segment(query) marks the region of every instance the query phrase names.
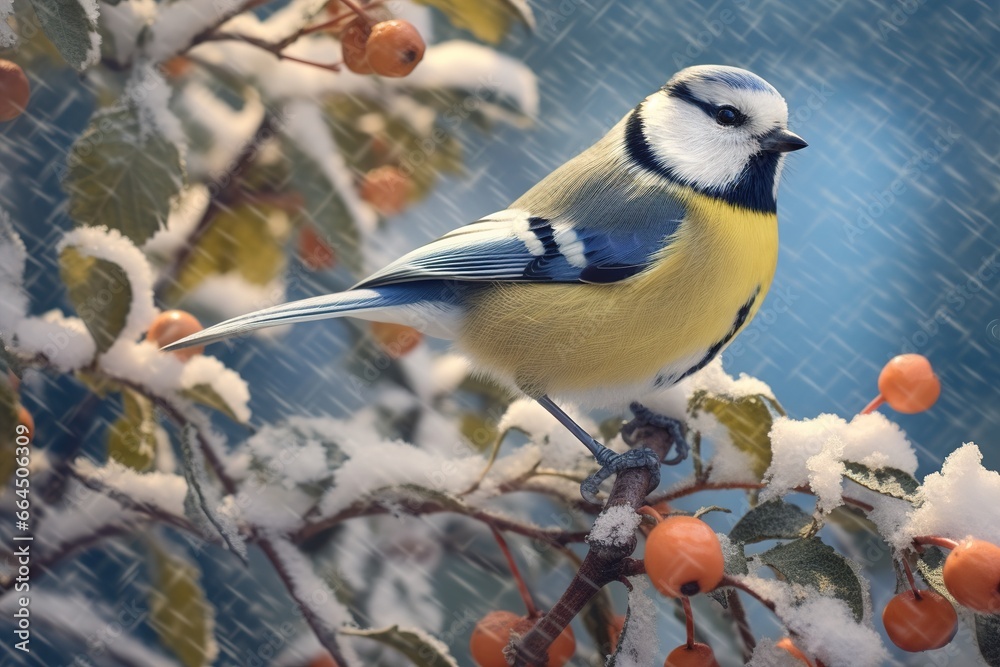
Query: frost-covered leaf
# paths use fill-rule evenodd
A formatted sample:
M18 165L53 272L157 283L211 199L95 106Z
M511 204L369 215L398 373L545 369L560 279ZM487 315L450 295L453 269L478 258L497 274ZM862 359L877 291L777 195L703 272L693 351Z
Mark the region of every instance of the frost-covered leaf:
M630 581L634 585L628 596L628 604L624 625L614 652L607 660L605 667L613 667L627 665L653 665L656 657L659 653L659 636L657 632L657 607L648 594L649 583L647 577L634 577Z
M702 390L696 392L691 398L688 405L688 412L693 418L703 412L711 413L726 429L734 446L751 457L753 464L753 473L761 479L771 463L771 445L769 435L775 415L784 415L784 410L772 397L761 394L746 395L735 398L720 394L713 394Z
M17 403L17 396L6 379L7 372L5 368L3 373L4 377L0 379L0 487L4 487L14 470L15 464L16 431L18 410Z
M156 422L154 409L150 400L132 390L124 389L122 393L123 415L109 426L107 436L108 458L131 468L140 471L148 470L154 462L156 453Z
M723 549L724 561L724 573L729 576L741 576L748 574L748 566L743 543L735 541L724 535L719 534L719 538ZM716 600L724 608L728 608L728 602L727 595L728 587L719 587L707 593L708 596Z
M441 641L421 630L394 625L389 627L380 629L365 629L341 628L340 633L352 636L368 638L391 647L406 656L417 667L458 667L457 663L450 653L447 646Z
M917 562L917 568L919 573L931 588L946 598L954 604L957 604L950 592L948 591L943 579L943 568L946 558L945 552L937 547L927 547L921 555Z
M728 535L733 542L753 543L771 539L794 539L802 536L802 530L813 523L811 517L798 507L782 500L778 499L760 504L748 511L737 523Z
M32 6L47 36L57 48L65 61L80 72L100 60L100 37L97 29L98 7L96 0L31 0Z
M242 422L240 418L230 405L216 392L211 385L205 384L198 384L192 387L182 390L181 395L195 402L223 413L233 421Z
M153 543L150 555L150 573L153 584L150 591L150 622L163 645L167 648L187 667L202 667L212 664L218 651L214 636L214 611L207 599L199 581L201 574L195 565Z
M201 450L196 429L189 424L182 429L181 448L184 460L183 470L188 486L188 496L185 502L186 507L194 505L217 531L232 552L238 556L243 562L247 564L247 548L233 520L229 517L221 515L218 510L221 500L218 493L208 478L204 454Z
M1000 667L1000 614L992 615L976 615L975 625L977 642L980 652L985 662L992 667Z
M153 124L142 122L136 109L130 105L120 105L95 113L87 128L74 144L68 158L68 169L64 187L69 195L69 211L75 222L84 225L104 225L120 231L139 246L150 238L165 222L169 214L171 200L181 189L184 177L180 151L174 143L157 132Z
M867 488L882 494L906 500L913 500L916 492L919 487L919 482L910 474L898 469L889 467L874 469L859 463L847 461L843 463L846 469L845 477Z
M133 296L129 277L123 268L114 262L86 255L70 244L60 252L60 272L77 315L82 319L95 342L99 352L105 352L110 348L126 325Z
M0 0L0 49L6 49L11 48L17 45L17 36L10 24L8 23L8 19L14 16L13 0Z
M843 556L817 538L804 538L779 545L759 555L758 558L777 572L786 580L794 583L815 588L825 595L836 597L846 602L859 622L863 619L864 609L862 586L855 573Z
M416 0L421 4L432 6L442 11L454 26L467 30L480 39L492 44L498 44L507 33L512 22L518 22L533 30L535 26L534 16L526 0Z

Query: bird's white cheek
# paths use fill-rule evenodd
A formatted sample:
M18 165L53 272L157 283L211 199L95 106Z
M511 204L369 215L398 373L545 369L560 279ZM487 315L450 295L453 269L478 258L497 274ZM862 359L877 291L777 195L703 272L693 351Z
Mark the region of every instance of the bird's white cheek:
M785 156L782 155L778 158L774 176L774 180L772 196L777 200L778 191L783 168L785 161Z

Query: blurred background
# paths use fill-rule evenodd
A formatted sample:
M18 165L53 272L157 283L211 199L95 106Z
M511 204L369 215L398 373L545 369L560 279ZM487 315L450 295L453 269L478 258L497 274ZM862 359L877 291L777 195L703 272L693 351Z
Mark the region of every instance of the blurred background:
M535 35L516 28L499 47L528 65L537 75L541 111L528 129L498 124L486 133L464 124L458 127L465 169L442 177L426 199L400 214L366 250L370 269L457 226L504 207L540 178L597 139L634 105L686 65L712 63L745 67L768 79L788 100L791 128L811 144L789 158L778 197L782 242L777 278L757 318L723 356L729 373L746 372L767 382L793 418L832 412L850 419L875 395L877 374L887 359L905 351L929 356L943 383L942 398L932 410L916 416L891 414L919 449L921 477L964 441L980 444L987 468L1000 468L1000 157L1000 27L995 6L985 1L763 0L604 2L531 0L538 24ZM60 163L94 107L87 80L64 68L33 69L30 117L0 127L0 205L9 211L29 250L28 279L34 313L65 306L53 245L70 223L53 164ZM345 388L344 365L356 344L341 321L296 326L276 340L251 340L212 351L249 381L254 423L263 424L294 414L349 415L363 399ZM200 554L209 593L231 601L218 606L216 620L222 649L218 664L248 664L242 653L288 610L274 588L224 557ZM55 450L94 433L77 430L89 422L74 411L83 391L72 383L33 375L22 393L43 435ZM128 544L91 553L52 577L96 596L126 595L134 576L120 569ZM444 606L468 592L446 582L462 578L487 598L498 578L465 561L456 563L436 593ZM293 281L288 297L303 297L334 289L348 280L336 272ZM65 646L42 640L31 664L67 665ZM562 571L539 586L548 603L566 584L568 573ZM435 40L469 35L434 15ZM664 617L664 646L680 636L680 626ZM966 665L969 637L946 659ZM779 631L754 610L759 633ZM876 610L893 591L875 590ZM899 657L902 664L927 664L926 658ZM18 656L6 654L1 664L22 664ZM463 656L464 638L449 643ZM202 321L220 317L202 309ZM237 436L240 427L219 424Z

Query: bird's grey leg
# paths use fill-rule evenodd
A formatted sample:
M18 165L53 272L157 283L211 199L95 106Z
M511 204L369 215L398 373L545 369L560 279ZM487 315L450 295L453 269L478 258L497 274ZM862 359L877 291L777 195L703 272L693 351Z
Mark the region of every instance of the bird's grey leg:
M653 491L659 483L660 475L660 458L653 450L646 448L631 449L623 453L617 453L603 445L590 435L548 397L544 395L535 400L552 415L587 447L601 467L597 472L585 479L581 486L581 495L589 502L598 505L602 504L597 495L602 482L610 476L632 468L644 468L650 470L651 476L648 491Z
M663 461L663 465L675 465L685 460L691 451L685 436L685 427L682 422L674 418L658 414L637 402L632 402L629 409L634 415L637 422L668 431L673 436L675 456Z

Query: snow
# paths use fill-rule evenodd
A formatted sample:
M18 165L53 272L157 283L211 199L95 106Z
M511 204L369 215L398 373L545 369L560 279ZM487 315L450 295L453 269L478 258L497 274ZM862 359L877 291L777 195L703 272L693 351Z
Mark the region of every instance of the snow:
M770 434L772 443L772 463L765 475L766 488L761 495L762 501L781 496L798 486L809 486L818 498L817 508L826 513L842 504L843 475L846 470L842 462L848 461L860 463L871 468L894 467L911 474L915 473L917 466L916 456L903 431L878 411L865 415L858 415L849 422L836 415L824 414L813 419L801 420L780 417L775 420Z
M141 504L149 505L169 514L177 516L184 516L184 500L188 490L187 484L181 476L172 473L152 472L141 473L113 460L109 460L100 467L87 458L77 458L73 464L74 472L82 478L96 482L102 486L122 494Z
M140 136L144 141L151 134L158 134L176 145L183 156L187 145L187 136L179 121L168 107L173 90L160 72L149 64L133 67L133 72L125 90L125 98L139 110Z
M117 230L100 227L78 227L66 233L56 248L58 254L70 246L82 255L109 261L119 266L126 273L132 298L125 324L119 335L119 340L131 341L136 339L146 330L158 311L153 303L153 276L146 257L132 242Z
M431 381L429 389L431 395L436 396L451 394L464 382L471 372L470 364L467 358L461 355L452 353L435 357L431 371Z
M144 50L147 57L154 62L166 60L188 46L196 35L217 24L225 17L218 3L201 0L178 0L170 4L160 4L156 15L149 27L148 36Z
M193 183L182 191L172 202L166 225L160 228L143 244L142 249L147 255L168 258L173 256L184 246L210 202L209 189L203 183Z
M97 29L97 25L99 18L99 9L98 0L76 0L83 9L87 19L90 24L89 31L90 47L87 52L83 62L76 68L81 70L100 62L102 37Z
M186 294L181 304L192 309L204 308L210 310L221 318L230 318L282 303L286 300L286 284L284 279L280 277L265 285L258 285L250 283L237 271L207 276L192 290ZM253 332L253 336L268 339L278 339L290 328L287 326L264 328Z
M287 105L283 123L281 130L297 147L315 163L330 183L359 229L363 233L372 233L377 225L377 216L374 210L362 200L354 184L354 176L335 144L332 134L326 123L322 110L316 103L304 100L294 100Z
M43 355L54 368L62 372L67 373L87 365L96 355L96 345L83 321L75 317L67 317L57 310L52 310L39 317L29 317L19 323L16 330L16 349L25 356Z
M591 545L612 546L623 546L635 538L635 532L641 521L640 515L629 505L615 505L607 508L596 518L587 540Z
M628 620L622 640L621 648L616 657L616 667L648 667L655 664L660 651L660 644L657 624L658 614L657 606L648 594L650 585L647 576L639 576L628 579L633 587L628 596Z
M264 118L265 108L258 96L251 91L245 92L242 109L235 109L217 96L210 88L200 81L194 80L187 83L178 93L177 99L180 111L193 122L206 129L211 136L211 145L199 145L198 150L188 155L188 166L191 174L214 179L221 177L232 165L238 154L249 141L260 141L254 134Z
M114 58L119 63L127 63L131 61L135 53L141 30L152 21L156 15L157 7L155 0L130 0L113 5L105 2L101 4L101 25L110 36L113 48Z
M243 562L247 563L247 548L239 529L239 508L227 497L225 503L214 483L209 478L205 457L198 438L196 428L192 425L186 425L183 429L181 449L184 454L184 471L188 489L192 498L210 522L221 535L228 547L240 557Z
M677 385L690 397L698 391L704 391L710 394L723 395L735 398L763 395L775 400L773 392L769 385L761 380L742 372L736 379L724 371L722 357L718 357L702 369Z
M14 229L9 214L0 207L0 335L8 341L27 312L28 298L23 289L23 280L27 256L24 243ZM3 19L2 0L0 0L0 26L6 25Z
M976 444L967 443L950 454L943 463L941 471L927 475L918 492L918 505L897 542L907 544L910 538L920 535L931 535L947 537L958 540L971 536L1000 545L1000 473L982 467L982 453Z
M498 426L501 433L511 429L518 429L528 434L532 442L539 447L543 465L551 468L564 469L572 468L589 459L590 454L583 444L538 403L530 399L518 399L510 404ZM573 405L560 405L587 433L594 433L598 431L596 424Z
M0 0L0 48L4 49L14 47L17 43L17 36L13 29L7 22L8 17L12 16L14 11L13 4L13 0Z

